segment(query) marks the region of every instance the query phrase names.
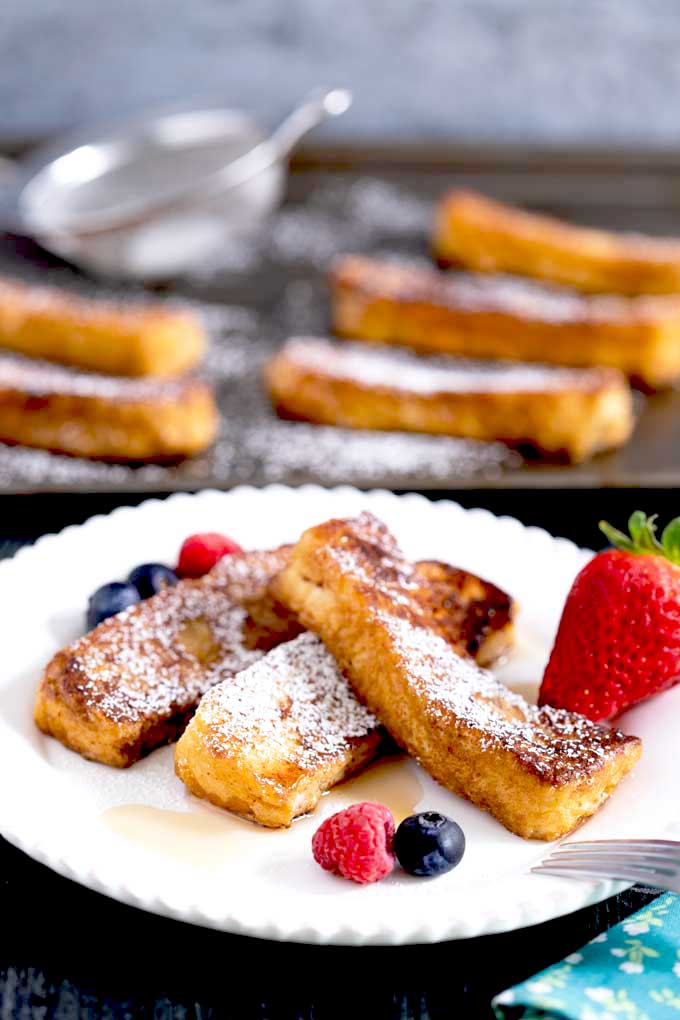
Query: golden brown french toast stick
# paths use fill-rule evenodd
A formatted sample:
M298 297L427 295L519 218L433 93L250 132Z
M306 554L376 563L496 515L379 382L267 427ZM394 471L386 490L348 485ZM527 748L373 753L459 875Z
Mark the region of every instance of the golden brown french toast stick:
M175 379L135 379L98 375L12 355L0 355L0 441L45 449L70 455L112 461L168 461L194 455L206 449L216 439L219 417L211 385L202 379L187 377Z
M0 281L0 346L20 354L114 375L140 376L151 375L166 377L180 374L195 366L203 355L206 344L205 332L199 319L189 310L171 307L160 303L126 303L98 298L89 298L54 287L37 286L2 277Z
M610 366L650 389L668 385L680 376L680 295L629 297L617 295L584 295L570 289L509 276L443 272L427 265L398 263L359 256L346 256L335 261L330 274L333 331L344 337L407 346L421 353L455 354L467 357L532 361L578 367Z
M582 291L632 295L643 294L675 294L680 292L680 239L609 231L578 226L556 218L527 211L473 192L454 190L443 197L437 210L432 240L433 252L440 265L457 265L484 272L510 272L573 286Z
M634 422L632 394L625 378L615 369L593 368L580 369L505 361L475 361L447 356L424 356L390 346L305 337L290 339L266 366L266 382L275 409L284 417L352 428L418 432L506 442L511 445L529 447L547 457L578 462L601 450L616 447L630 438Z
M642 748L639 740L566 711L539 709L505 687L470 659L459 654L436 633L427 612L412 602L413 565L404 558L390 532L370 514L353 519L333 520L305 532L293 550L290 564L276 580L277 591L306 627L316 632L341 666L357 694L398 743L446 787L493 814L508 829L524 838L559 839L599 808L637 761Z
M197 712L175 748L175 772L195 795L268 827L287 827L297 816L313 811L324 793L347 776L363 767L375 756L383 739L376 718L359 702L328 651L316 636L308 632L274 649L244 671L212 688L202 699Z

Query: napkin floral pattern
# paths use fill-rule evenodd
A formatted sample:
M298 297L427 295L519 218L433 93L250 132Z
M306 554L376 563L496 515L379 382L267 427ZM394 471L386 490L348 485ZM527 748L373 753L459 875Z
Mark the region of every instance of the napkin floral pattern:
M512 989L502 993L494 999L493 1006L497 1020L675 1020L680 1020L680 897L665 894L609 931L598 936L582 949Z

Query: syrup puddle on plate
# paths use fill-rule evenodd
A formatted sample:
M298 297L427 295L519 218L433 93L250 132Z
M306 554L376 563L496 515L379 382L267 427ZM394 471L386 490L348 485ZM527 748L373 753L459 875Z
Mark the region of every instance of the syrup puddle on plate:
M106 809L99 818L108 829L143 849L207 871L218 870L228 857L240 852L248 840L261 834L277 831L257 827L226 812L214 813L210 810L175 811L142 804L128 804Z
M369 766L356 776L351 778L329 791L328 798L337 803L337 811L353 803L364 801L372 801L383 804L390 809L397 825L406 817L415 813L417 805L424 798L424 790L415 766L407 757L395 755L379 761Z
M126 804L106 809L99 818L109 830L144 850L205 871L217 871L230 857L245 851L250 841L286 831L262 827L224 811L202 806L197 810L182 811L170 810L142 804ZM397 824L413 812L425 793L415 767L406 757L394 756L377 762L330 791L324 801L336 810L361 801L377 801L391 809ZM305 817L314 822L315 815Z

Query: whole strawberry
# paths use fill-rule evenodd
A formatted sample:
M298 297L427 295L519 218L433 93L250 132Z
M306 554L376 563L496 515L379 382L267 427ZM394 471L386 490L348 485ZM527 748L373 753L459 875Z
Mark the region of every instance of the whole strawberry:
M554 646L544 675L538 703L576 711L595 721L608 719L655 693L671 687L680 680L680 518L674 519L664 530L659 541L655 533L655 519L637 510L629 520L630 538L602 521L599 526L614 547L595 556L576 577L566 601Z

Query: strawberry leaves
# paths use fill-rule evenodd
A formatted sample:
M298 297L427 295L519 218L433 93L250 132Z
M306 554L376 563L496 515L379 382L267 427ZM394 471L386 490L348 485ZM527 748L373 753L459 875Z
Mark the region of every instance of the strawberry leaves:
M659 540L656 534L656 514L648 517L643 511L635 511L628 521L629 536L604 521L599 522L600 529L615 548L637 555L649 554L663 556L676 565L680 565L680 517L673 519L665 528Z
M680 518L676 518L667 525L662 534L661 541L666 555L673 563L680 564Z

